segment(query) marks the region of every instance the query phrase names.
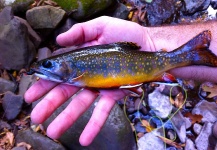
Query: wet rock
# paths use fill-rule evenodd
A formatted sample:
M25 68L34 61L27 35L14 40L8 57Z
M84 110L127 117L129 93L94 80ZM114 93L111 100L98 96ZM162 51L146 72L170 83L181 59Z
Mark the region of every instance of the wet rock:
M31 26L35 29L52 29L56 28L58 24L62 21L66 14L67 13L63 10L52 6L41 6L39 7L35 7L27 11L26 16L27 20Z
M169 0L165 1L159 0L155 0L151 2L153 3L147 3L146 6L146 10L147 16L146 20L147 20L146 24L149 26L160 25L164 23L164 24L168 24L172 22L177 19L178 10L181 9L182 3L178 0Z
M161 139L156 136L160 134L159 133L154 131L152 132L146 133L145 135L138 140L138 150L163 150L164 148L164 143Z
M126 5L125 5L121 3L119 3L116 9L111 16L114 17L122 19L127 19L128 16L130 12Z
M217 9L217 0L211 0L211 3L210 3L213 8L213 9Z
M157 90L155 90L155 91L149 94L148 97L148 103L150 107L158 117L162 118L166 118L171 113L172 109L172 104L170 102L169 97L162 94Z
M5 69L10 70L20 70L20 69L28 67L32 61L35 55L35 48L33 42L30 40L28 30L26 26L18 19L13 16L13 13L11 8L9 7L5 7L0 14L0 54L1 52L0 59L0 63Z
M0 130L3 131L3 129L7 129L10 130L12 128L11 125L6 122L2 120L0 120Z
M195 0L197 1L193 0L184 0L185 4L185 9L186 13L191 14L195 13L197 11L202 11L207 9L210 4L210 0Z
M216 121L213 126L212 132L216 139L217 137L217 121Z
M186 139L186 127L185 118L179 110L178 113L173 116L171 120L174 126L174 128L181 142L184 143Z
M14 92L16 88L16 87L15 83L9 80L4 79L0 77L0 93L5 93L3 92L9 91Z
M26 150L26 148L22 146L20 147L15 147L11 149L13 150Z
M176 86L172 87L174 86L165 85L165 86L161 93L166 95L169 96L177 96L181 91L180 87L178 86Z
M195 147L194 143L192 143L194 142L189 139L186 140L185 150L197 150Z
M116 3L116 0L96 0L98 1L92 0L72 0L68 1L56 0L52 0L56 2L57 2L59 6L71 14L72 18L76 19L77 20L81 20L89 18L94 15L95 15L100 12L112 6Z
M200 134L202 127L200 124L196 123L194 123L193 128L194 132L198 135Z
M19 86L19 93L18 94L22 96L24 96L25 93L30 86L36 81L36 77L33 75L23 75L21 78Z
M214 123L217 119L217 104L214 102L209 102L204 100L200 102L199 102L192 111L192 114L199 114L203 116L202 120L203 124L205 122L210 122Z
M38 48L41 43L41 39L38 34L34 31L27 21L19 17L14 16L16 17L15 18L19 19L19 21L26 25L26 26L28 30L30 40L32 41L36 48Z
M28 129L27 130L19 131L15 139L16 139L16 143L25 142L31 145L34 150L46 150L44 149L49 150L65 150L65 148L61 145L58 143L57 143L41 134L33 131L34 130Z
M60 34L69 30L73 25L77 23L76 21L71 18L67 18L64 22L60 24L60 26L55 29L54 34L54 40L56 40L56 37Z
M49 48L45 47L44 48L40 48L38 51L38 61L39 61L46 58L50 57L52 54L51 55L51 50Z
M136 150L136 145L134 137L132 131L131 127L124 114L121 108L116 104L113 108L108 118L101 131L90 145L86 147L82 147L79 142L79 137L84 128L89 120L95 107L94 104L75 122L72 127L71 127L58 139L67 149L84 150L88 149L89 150L96 150L94 149L107 150L115 149L122 150ZM44 125L46 128L50 122L61 112L62 112L67 105L71 102L71 99L66 102L54 112L50 118L45 121ZM36 105L36 103L33 104Z
M212 128L213 124L208 122L205 122L205 123L202 128L201 132L197 138L196 137L195 143L198 150L207 150L209 146L209 137L212 133Z
M22 96L18 95L13 94L15 93L10 92L6 92L3 98L2 106L3 106L5 116L7 120L12 120L16 118L20 112L24 101Z

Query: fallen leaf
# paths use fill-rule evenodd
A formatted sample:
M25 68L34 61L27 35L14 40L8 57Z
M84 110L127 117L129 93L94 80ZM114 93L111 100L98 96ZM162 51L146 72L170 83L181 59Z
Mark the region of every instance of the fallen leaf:
M208 92L209 92L209 96L208 94L207 98L212 98L216 96L217 96L217 85L215 84L210 83L206 82L208 83L203 84L201 87L203 91Z
M171 140L161 136L156 136L158 137L164 142L169 145L173 146L179 149L182 149L180 148L185 147L185 144L180 144L175 142Z
M196 122L200 123L203 117L203 116L199 114L200 115L196 114L193 114L189 112L188 112L184 114L184 117L186 117L190 119L192 124L196 123Z
M184 103L184 99L185 101L183 94L180 92L175 98L175 100L174 105L178 108L182 108Z
M12 146L14 143L14 134L12 132L8 132L6 133L6 137L8 140L10 145Z
M141 120L142 126L145 127L147 132L150 132L154 130L155 128L151 126L149 122L146 120Z

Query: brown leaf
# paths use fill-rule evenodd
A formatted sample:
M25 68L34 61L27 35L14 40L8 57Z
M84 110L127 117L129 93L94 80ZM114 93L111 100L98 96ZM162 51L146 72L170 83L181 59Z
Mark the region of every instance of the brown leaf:
M174 105L178 108L182 108L184 103L184 97L182 93L181 92L175 97L175 101Z
M184 117L190 118L192 124L196 123L196 122L200 123L203 117L203 116L199 114L200 115L196 114L193 114L189 112L188 112L184 114Z
M201 88L202 88L203 91L211 93L206 97L208 98L212 98L216 96L217 96L217 85L216 84L206 83L208 84L203 84Z
M155 128L151 126L149 122L146 120L141 120L142 126L144 126L145 127L147 132L150 132L154 130Z
M184 144L180 144L175 142L171 140L161 136L156 136L158 137L164 142L169 145L173 146L179 149L180 149L186 145Z

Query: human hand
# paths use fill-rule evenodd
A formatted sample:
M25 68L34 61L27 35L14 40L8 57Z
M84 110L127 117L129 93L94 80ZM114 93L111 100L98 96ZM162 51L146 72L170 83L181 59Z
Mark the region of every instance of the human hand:
M115 42L124 41L134 42L141 46L143 49L147 50L154 51L154 47L149 37L148 32L145 27L143 27L135 23L113 18L109 17L101 17L87 22L74 25L70 30L62 34L57 37L57 42L61 45L66 46L79 45L83 47L86 46L104 44ZM71 102L65 109L63 112L58 115L52 123L48 126L47 131L47 135L52 138L56 139L60 137L89 107L92 104L99 94L100 99L96 106L90 119L80 137L80 141L81 145L85 146L89 145L100 131L116 101L124 97L128 92L124 90L99 90L99 93L87 89L83 89ZM37 100L46 94L47 94L36 106L31 113L31 117L32 121L39 124L44 122L56 109L78 91L81 89L74 86L64 84L60 84L50 81L41 79L33 85L25 94L25 98L26 102L30 103Z

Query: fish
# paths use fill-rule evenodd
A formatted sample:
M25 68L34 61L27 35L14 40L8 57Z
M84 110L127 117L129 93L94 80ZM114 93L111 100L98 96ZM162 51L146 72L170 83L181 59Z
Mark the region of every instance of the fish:
M217 57L209 48L211 40L211 32L207 30L200 33L189 41L176 49L166 53L163 49L156 52L141 51L139 46L137 44L129 42L119 42L108 44L98 45L81 48L73 51L61 54L33 63L29 72L29 74L34 74L39 77L44 79L76 86L80 87L99 88L129 88L139 86L144 83L153 82L174 82L173 77L169 74L167 72L172 69L185 66L197 65L201 65L213 67L217 67Z

